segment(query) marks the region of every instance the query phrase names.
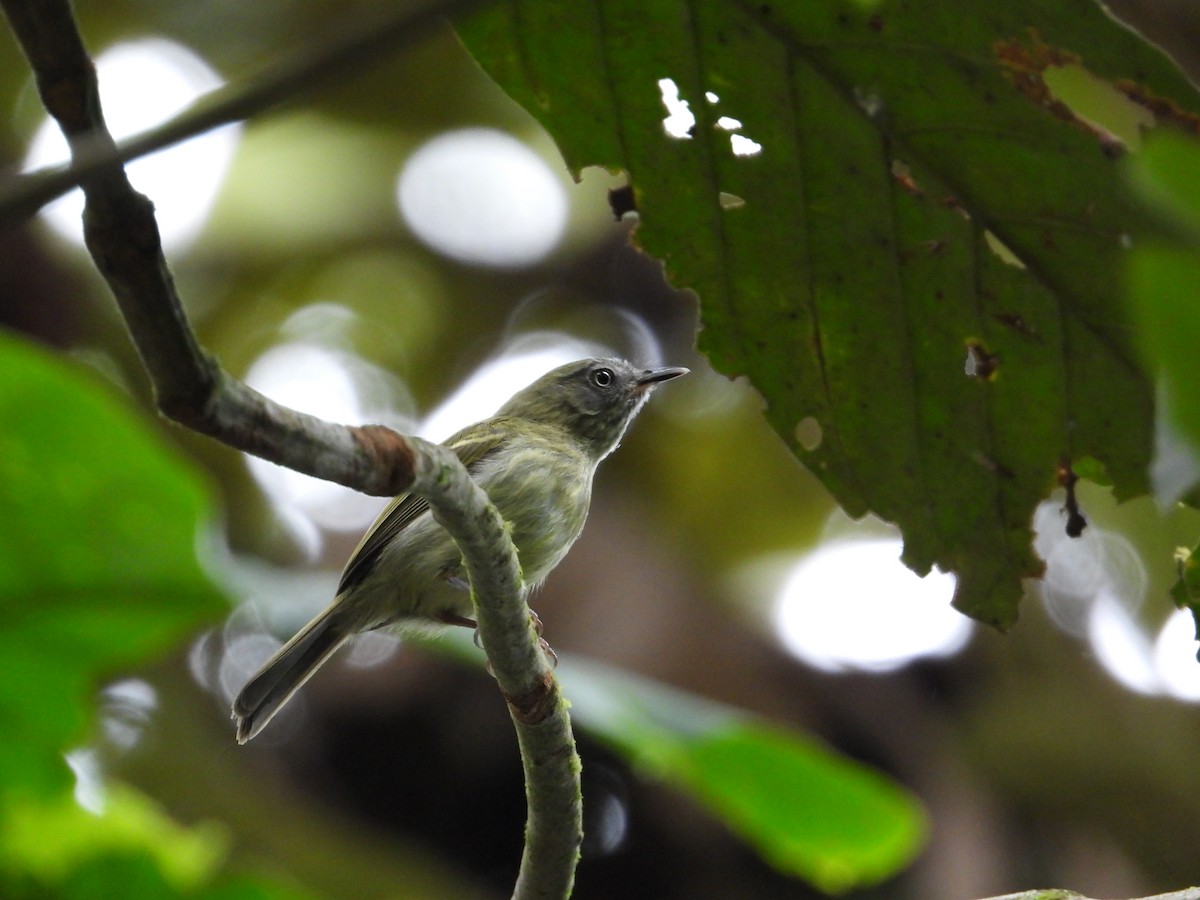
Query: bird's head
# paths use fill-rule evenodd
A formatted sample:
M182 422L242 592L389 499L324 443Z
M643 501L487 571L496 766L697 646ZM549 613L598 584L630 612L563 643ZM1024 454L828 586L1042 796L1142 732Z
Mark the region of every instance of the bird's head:
M569 363L552 370L512 397L499 411L499 415L508 415L560 426L574 436L599 460L615 449L629 424L640 410L655 385L687 373L688 369L680 367L640 368L625 360L614 358L590 358Z

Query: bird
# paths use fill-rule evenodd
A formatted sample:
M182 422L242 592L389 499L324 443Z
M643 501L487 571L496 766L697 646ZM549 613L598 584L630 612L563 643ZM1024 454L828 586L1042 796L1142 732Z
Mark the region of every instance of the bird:
M454 452L508 525L527 590L538 587L566 554L585 526L596 468L616 447L656 385L688 373L684 367L641 368L620 358L586 358L555 368L512 396L493 416L462 429L443 443ZM238 744L245 744L259 733L294 694L343 644L357 633L393 626L401 630L450 625L474 626L472 603L460 552L450 535L434 520L426 500L406 492L394 498L365 533L343 569L334 600L279 649L242 688L231 706Z

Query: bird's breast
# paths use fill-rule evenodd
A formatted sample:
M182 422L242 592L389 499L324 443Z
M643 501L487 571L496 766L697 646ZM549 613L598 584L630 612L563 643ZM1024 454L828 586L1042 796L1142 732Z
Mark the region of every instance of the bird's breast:
M507 449L484 465L476 477L503 518L509 523L526 583L534 587L543 580L566 553L582 531L588 511L594 465L581 451L564 450L545 440L529 439Z

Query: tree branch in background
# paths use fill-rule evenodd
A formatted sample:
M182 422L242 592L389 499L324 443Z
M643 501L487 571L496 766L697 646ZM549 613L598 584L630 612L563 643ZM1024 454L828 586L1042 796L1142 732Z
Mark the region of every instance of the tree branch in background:
M164 257L151 201L132 188L122 167L121 154L105 126L94 69L66 0L0 0L34 71L42 101L65 133L85 196L84 231L88 249L113 292L154 387L158 409L171 418L230 446L308 474L373 494L392 495L408 490L427 498L437 519L457 541L466 561L477 609L479 632L516 727L526 773L529 810L525 851L514 897L568 897L582 836L579 767L565 706L530 619L515 549L497 512L454 455L442 447L377 426L355 427L333 424L274 403L223 371L195 339ZM291 74L271 83L233 92L227 105L216 104L196 120L207 128L288 98L290 92L324 80L322 65L296 64L278 71ZM356 51L378 54L400 42L404 28L419 28L466 3L426 3L394 22L386 39L338 45L320 58L331 71L347 68Z
M988 898L984 900L1092 900L1082 895L1068 890L1056 889L1038 889ZM1200 888L1194 887L1178 891L1142 898L1131 898L1131 900L1200 900Z

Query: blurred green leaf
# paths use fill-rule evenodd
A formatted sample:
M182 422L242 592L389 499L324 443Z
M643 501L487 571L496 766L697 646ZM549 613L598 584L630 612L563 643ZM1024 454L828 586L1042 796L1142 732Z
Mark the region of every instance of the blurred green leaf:
M5 829L0 834L0 854L11 868L22 868L46 883L58 883L86 861L104 855L149 854L165 879L177 889L193 889L211 878L228 850L228 837L220 827L209 822L187 829L167 817L153 802L135 790L119 783L106 786L102 813L86 811L66 792L51 800L20 800L7 805Z
M6 886L5 900L112 900L172 900L176 898L191 900L301 900L313 896L299 891L238 876L194 888L180 888L167 879L152 855L143 851L128 850L89 857L66 874L60 882L50 884L30 878L23 882L12 882Z
M771 725L736 710L598 664L563 659L558 672L577 723L630 758L643 773L689 794L779 870L805 879L825 891L838 892L878 882L898 872L909 863L924 843L926 822L918 800L878 772L833 753L794 731Z
M767 415L777 431L855 517L871 510L903 528L906 563L922 574L934 564L958 575L957 607L1000 627L1015 622L1022 578L1041 574L1029 531L1033 508L1052 489L1059 460L1089 457L1101 462L1121 498L1143 492L1152 439L1153 394L1136 358L1120 287L1123 248L1154 231L1153 219L1115 170L1116 142L1058 101L1042 77L1057 66L1076 65L1158 116L1196 122L1200 96L1165 57L1088 0L1059 3L844 2L690 3L685 0L610 0L604 4L514 0L492 5L459 29L486 69L551 131L573 171L591 164L627 170L636 193L641 246L664 260L679 285L697 289L703 303L702 347L726 374L747 373L769 402ZM689 137L668 137L659 80L670 78L697 121ZM739 155L733 141L745 137L762 146L755 155ZM964 375L969 352L984 374Z
M148 426L87 375L10 336L0 334L0 516L6 536L0 544L0 731L0 790L53 796L70 780L61 754L82 737L98 679L167 651L190 631L228 610L225 602L204 573L197 558L197 532L210 512L200 481L151 432Z
M1200 180L1200 142L1180 134L1163 132L1147 142L1145 150L1130 165L1131 182L1177 229L1174 235L1144 242L1133 249L1128 270L1129 292L1144 358L1164 380L1170 401L1170 419L1192 446L1200 448L1200 391L1195 378L1196 347L1200 346L1200 309L1195 300L1200 297Z

